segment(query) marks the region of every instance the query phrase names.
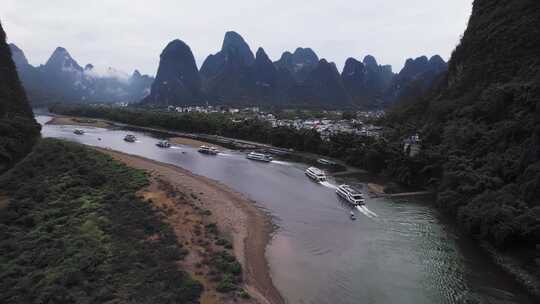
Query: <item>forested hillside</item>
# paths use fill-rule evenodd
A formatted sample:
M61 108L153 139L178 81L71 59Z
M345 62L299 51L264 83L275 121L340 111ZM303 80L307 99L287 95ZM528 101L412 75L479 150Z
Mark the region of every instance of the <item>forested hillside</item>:
M79 145L51 139L40 139L40 127L36 122L17 74L3 31L0 27L0 291L0 303L197 303L203 287L179 267L178 263L188 252L177 240L172 229L152 206L134 194L149 182L145 173L122 165L105 155Z
M394 139L417 132L421 134L423 152L415 158L425 166L415 173L428 175L439 188L438 205L453 213L470 232L504 247L529 246L540 243L540 38L540 2L533 0L475 0L467 30L450 59L448 75L428 94L420 99L394 110L389 116L389 124L394 130Z
M22 87L13 62L10 49L6 43L6 35L0 23L0 174L13 165L14 162L20 159L30 151L35 141L39 135L40 127L35 121L25 93Z
M9 198L0 213L0 303L193 303L197 301L202 287L179 268L176 263L188 253L178 242L172 229L152 206L134 194L149 182L145 173L125 166L102 154L80 145L44 138L29 156L0 178L0 194Z

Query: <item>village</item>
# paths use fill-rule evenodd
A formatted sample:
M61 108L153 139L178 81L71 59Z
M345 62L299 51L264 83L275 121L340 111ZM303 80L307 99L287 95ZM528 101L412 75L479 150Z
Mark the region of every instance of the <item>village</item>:
M248 119L257 119L266 121L274 127L289 127L297 129L311 129L315 130L320 134L322 139L327 139L331 136L338 133L348 133L358 135L379 138L382 134L382 127L374 125L371 122L384 116L384 111L358 111L354 112L346 111L319 111L315 112L311 111L286 110L274 111L265 111L258 107L249 107L239 108L220 106L169 106L166 110L182 113L219 113L231 115L231 120L238 123Z

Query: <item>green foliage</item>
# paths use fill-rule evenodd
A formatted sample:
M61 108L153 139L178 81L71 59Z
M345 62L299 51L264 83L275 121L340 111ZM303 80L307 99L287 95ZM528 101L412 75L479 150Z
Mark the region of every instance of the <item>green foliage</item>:
M367 169L374 173L379 173L385 170L389 159L395 162L403 158L400 145L391 145L383 140L343 133L334 135L327 141L323 141L318 131L305 129L299 130L288 127L281 127L273 128L266 122L254 119L236 123L230 120L228 116L222 114L180 113L134 109L124 109L108 107L95 107L80 105L60 105L50 108L54 113L87 117L100 118L141 126L152 127L160 127L166 129L179 131L212 134L270 144L274 146L325 155L344 160L349 164ZM417 180L409 179L401 182L418 184Z
M532 0L510 1L476 0L468 27L459 46L455 50L450 61L448 76L427 95L418 100L404 104L389 113L387 122L392 131L392 140L413 132L419 132L423 140L423 154L415 170L433 176L433 183L439 185L437 205L455 215L459 221L468 231L501 247L533 247L540 242L540 103L540 39L540 2Z
M235 257L226 251L220 251L212 254L210 261L210 266L218 272L220 280L218 284L216 289L220 292L224 293L236 290L238 286L242 281L242 271L241 264L237 261Z
M35 121L25 93L19 80L15 66L11 57L11 52L6 42L6 36L0 24L0 174L4 172L8 169L16 162L29 153L36 140L39 135L40 127Z
M177 242L173 230L149 204L139 199L134 193L148 183L145 172L126 167L105 155L79 145L56 140L46 139L39 143L31 154L7 173L0 177L0 193L9 197L9 204L0 214L0 291L0 303L13 303L191 303L196 302L203 287L178 268L177 263L186 253Z

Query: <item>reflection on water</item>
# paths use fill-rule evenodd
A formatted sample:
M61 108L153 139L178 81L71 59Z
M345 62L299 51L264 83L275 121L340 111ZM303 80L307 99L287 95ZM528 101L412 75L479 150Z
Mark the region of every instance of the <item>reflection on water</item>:
M83 127L86 132L82 137L73 134L74 127L45 125L42 132L45 137L63 138L94 146L106 147L183 167L195 173L218 180L247 195L269 211L279 227L267 251L274 282L289 303L534 303L523 291L498 270L478 251L476 246L442 224L440 216L428 203L385 199L366 199L366 206L353 209L335 195L335 182L314 183L304 175L305 165L280 161L264 163L247 160L244 154L228 150L216 156L202 155L193 147L177 145L168 150L155 147L158 139L142 133L132 132L139 140L135 143L127 143L122 140L126 132ZM351 221L349 214L355 212L357 220ZM37 117L40 122L46 121L46 117Z

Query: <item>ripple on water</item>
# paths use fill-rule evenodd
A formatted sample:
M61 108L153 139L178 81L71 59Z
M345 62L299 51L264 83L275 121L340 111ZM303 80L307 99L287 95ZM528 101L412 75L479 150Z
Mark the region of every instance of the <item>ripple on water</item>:
M348 214L353 208L339 201L328 185L318 185L304 178L305 165L278 162L274 165L243 161L244 154L222 155L228 159L204 158L192 148L182 148L191 153L185 155L175 151L159 150L154 146L155 140L141 133L133 132L141 140L135 144L128 144L121 141L126 131L112 131L101 129L88 129L88 136L77 136L73 134L73 127L62 127L46 125L43 129L44 136L60 137L92 145L108 146L114 149L182 166L198 174L214 178L246 194L270 210L275 222L279 227L268 250L272 274L278 287L291 303L337 304L362 303L403 303L408 304L449 303L535 303L525 300L520 290L510 286L501 274L493 271L492 264L485 262L485 257L472 254L463 248L463 240L457 237L455 233L444 228L436 212L432 207L417 201L382 199L368 199L366 209L362 208L372 219L359 214L357 221L351 221ZM96 141L98 135L103 141Z

